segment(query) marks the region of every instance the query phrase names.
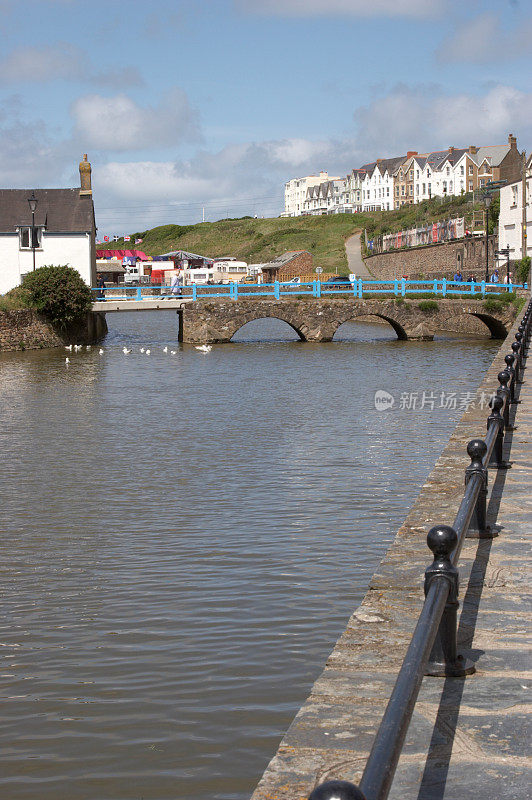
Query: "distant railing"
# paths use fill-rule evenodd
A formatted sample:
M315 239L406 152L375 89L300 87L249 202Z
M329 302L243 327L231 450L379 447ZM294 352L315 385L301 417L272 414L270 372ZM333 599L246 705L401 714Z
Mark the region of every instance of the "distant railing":
M488 490L488 468L505 469L510 466L503 458L504 432L512 430L509 419L510 404L516 403L516 386L520 383L532 324L532 299L528 305L511 347L512 352L504 357L506 368L498 374L499 386L490 403L492 411L487 421L487 433L485 440L475 439L469 442L466 450L472 462L465 470L465 492L452 527L445 525L432 526L426 538L434 557L433 563L425 570L425 601L391 696L358 787L346 781L334 780L323 783L311 793L309 800L387 800L421 684L423 676L462 677L475 671L473 664L457 653L458 570L456 566L465 537L488 538L496 534L486 522L486 501Z
M219 298L235 300L246 297L271 297L275 299L293 295L307 295L316 298L340 295L362 298L368 295L386 295L402 297L412 294L430 293L441 297L485 295L494 292L513 292L518 289L527 288L526 284L449 281L445 279L421 280L396 279L392 280L374 280L356 279L350 282L347 278L336 282L324 282L317 280L301 282L291 281L256 284L232 283L215 285L195 284L179 288L163 285L157 287L143 285L135 287L124 286L108 288L92 287L95 300L132 300L136 301L160 299L174 299L187 298L194 301L207 298Z

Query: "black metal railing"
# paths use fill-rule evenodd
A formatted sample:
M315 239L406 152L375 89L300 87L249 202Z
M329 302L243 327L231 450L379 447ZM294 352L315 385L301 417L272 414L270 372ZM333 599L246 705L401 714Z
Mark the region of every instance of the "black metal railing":
M433 554L433 563L425 570L425 601L358 787L343 780L326 781L314 789L308 800L387 800L420 687L424 676L462 677L475 671L474 665L457 652L458 571L456 567L465 537L490 538L498 533L487 524L486 507L488 488L488 467L505 470L511 466L503 457L504 434L512 429L509 413L511 405L519 403L517 386L521 383L532 323L532 299L528 304L511 346L512 352L505 357L506 368L498 374L499 385L490 402L491 412L487 420L487 433L485 439L473 439L466 448L472 463L465 469L465 492L452 527L445 525L433 526L427 535L427 543Z

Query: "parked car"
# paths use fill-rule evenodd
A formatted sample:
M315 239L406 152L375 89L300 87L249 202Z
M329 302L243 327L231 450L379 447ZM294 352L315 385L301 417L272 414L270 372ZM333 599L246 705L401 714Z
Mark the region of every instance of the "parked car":
M343 288L352 287L353 284L347 276L336 275L327 279L325 282L326 285L337 285L345 287Z

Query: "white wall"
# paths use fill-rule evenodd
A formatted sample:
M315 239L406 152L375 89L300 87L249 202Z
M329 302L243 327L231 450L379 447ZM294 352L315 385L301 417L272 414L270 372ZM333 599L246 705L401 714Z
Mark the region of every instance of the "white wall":
M522 258L522 182L519 181L501 188L500 193L500 211L498 236L500 249L510 246L510 260L518 260ZM527 177L527 255L532 257L532 204L531 200L532 188L532 177Z
M87 285L91 285L91 267L90 234L68 234L48 233L44 231L42 235L42 247L35 250L35 264L36 268L47 265L67 265L76 268ZM33 270L33 255L32 250L19 250L19 238L18 234L0 234L0 295L5 293L16 286L20 285L22 275Z

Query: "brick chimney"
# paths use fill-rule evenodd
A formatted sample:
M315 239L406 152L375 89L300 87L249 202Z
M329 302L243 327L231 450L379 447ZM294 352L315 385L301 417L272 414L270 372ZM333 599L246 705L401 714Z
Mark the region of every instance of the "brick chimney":
M474 155L478 152L478 147L474 146L475 145L470 145L468 149L469 154Z
M406 157L407 159L414 156L418 155L418 151L408 151L406 155Z
M83 159L79 164L80 180L80 196L92 196L91 179L91 165L87 158L87 154L84 154Z
M447 149L449 149L449 154L453 154L455 151L455 147L453 146L451 146Z
M512 149L517 149L517 139L514 135L510 133L508 136L508 143Z

